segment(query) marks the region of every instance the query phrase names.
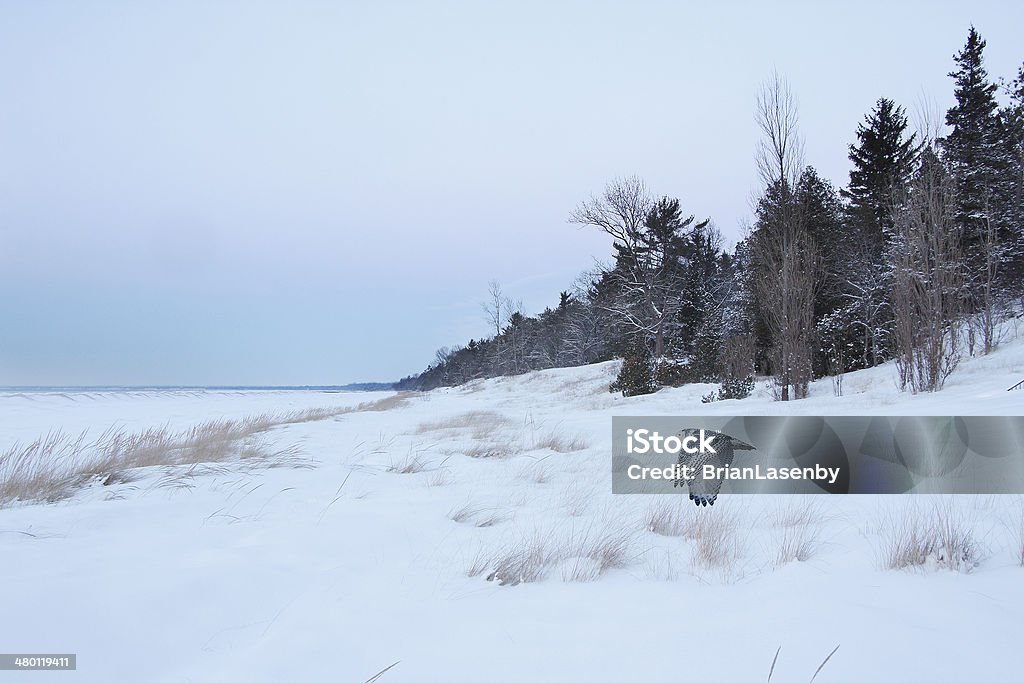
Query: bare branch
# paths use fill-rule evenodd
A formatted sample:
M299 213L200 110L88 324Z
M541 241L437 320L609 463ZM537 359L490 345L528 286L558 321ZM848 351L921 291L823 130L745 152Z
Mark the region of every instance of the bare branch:
M762 131L762 137L756 156L759 173L765 186L784 183L791 188L795 187L803 166L804 144L798 132L799 119L796 99L791 90L787 81L776 72L762 87L757 98L757 121Z

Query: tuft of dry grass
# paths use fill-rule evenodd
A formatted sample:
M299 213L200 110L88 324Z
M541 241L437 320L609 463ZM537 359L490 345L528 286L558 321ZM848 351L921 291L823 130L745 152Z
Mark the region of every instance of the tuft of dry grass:
M682 500L667 500L653 503L644 513L642 519L644 527L648 532L667 537L681 537L691 542L690 564L691 570L720 570L727 578L736 578L742 574L739 562L746 552L746 537L739 532L742 527L740 514L733 509L720 507L700 509ZM653 568L660 577L674 577L679 573L668 557L663 566Z
M468 503L460 508L454 509L448 513L448 518L457 523L467 523L476 516L480 511L480 509Z
M776 567L795 561L805 562L818 552L820 544L820 532L818 528L808 523L803 524L786 526L782 528L774 561Z
M507 518L494 508L484 508L468 503L457 509L454 509L448 513L448 518L457 523L462 524L470 524L479 528L491 527L503 522Z
M683 536L693 540L693 553L690 560L695 567L707 569L719 569L730 571L736 570L736 564L744 553L744 544L738 533L739 519L737 513L724 509L713 509L692 516Z
M78 479L86 475L78 471L85 468L75 467L88 445L85 433L73 436L60 432L51 432L31 443L23 445L16 444L0 455L0 506L16 501L53 501L66 497Z
M445 467L440 467L432 472L427 482L427 486L433 488L442 487L450 485L454 482L454 478L449 468Z
M550 482L552 477L551 468L542 461L532 462L520 468L516 476L517 479L539 485L543 485Z
M502 459L509 458L521 452L521 451L510 444L479 443L459 451L468 457L477 458L491 458Z
M632 556L631 551L633 540L633 534L624 529L606 529L594 536L587 534L579 542L574 554L578 557L584 557L596 564L599 576L611 569L621 568L627 565Z
M273 448L257 435L242 443L237 454L243 471L251 471L259 469L286 468L297 469L312 469L316 466L316 462L305 455L299 445L293 444L283 448Z
M552 432L535 439L533 446L534 450L547 449L559 453L576 452L587 449L588 443L581 435L569 436Z
M387 467L386 471L399 474L413 474L422 472L426 469L428 464L421 456L419 452L410 450L406 455L397 460L392 460Z
M774 559L774 566L778 567L793 561L804 562L816 554L820 546L820 523L832 518L824 510L820 501L811 496L801 496L800 498L778 505L770 515L771 523L781 531L777 534L778 542Z
M646 512L644 518L644 525L647 530L661 536L679 537L687 535L689 528L693 521L693 506L683 505L681 501L663 502L654 503Z
M591 506L594 494L592 490L581 487L578 482L574 482L564 488L561 495L563 508L570 517L580 517L584 515Z
M588 556L578 555L565 560L559 567L560 578L564 582L583 583L595 581L599 579L601 574L599 564Z
M887 569L916 568L931 564L937 567L969 573L979 564L983 553L982 545L975 535L973 524L949 498L926 507L915 504L908 506L899 513L891 514L884 524L882 552L882 566Z
M555 548L551 547L550 542L536 531L532 536L519 540L489 554L479 553L467 571L468 576L473 577L486 574L486 580L505 586L510 586L538 581L544 577L554 558Z
M825 512L823 505L817 496L800 496L795 500L789 500L784 504L777 505L769 516L773 526L782 528L791 527L801 527L830 520L832 516Z
M1006 525L1012 536L1013 548L1019 566L1024 567L1024 497L1017 499L1017 509L1011 514L1006 523Z
M466 574L471 577L485 575L487 580L506 586L543 580L557 565L564 581L593 581L609 570L627 566L633 558L634 533L622 528L608 527L595 532L590 528L580 534L571 533L568 538L560 538L555 534L535 530L531 535L509 542L494 551L477 553Z

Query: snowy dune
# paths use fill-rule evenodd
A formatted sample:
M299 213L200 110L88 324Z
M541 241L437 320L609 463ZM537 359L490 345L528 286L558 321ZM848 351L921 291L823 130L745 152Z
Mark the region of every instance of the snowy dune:
M696 385L627 400L606 392L615 363L492 380L420 395L389 410L347 413L320 421L277 426L264 436L282 447L296 445L318 465L314 469L217 467L185 474L178 468L149 467L130 482L108 486L95 483L59 503L17 505L0 510L0 639L6 652L77 652L79 672L32 675L81 681L363 681L398 660L381 682L764 680L777 648L782 647L772 681L808 681L827 653L841 646L815 680L1016 680L1021 664L1019 636L1024 617L1023 502L1020 496L814 497L723 496L714 508L698 511L675 497L610 495L611 416L619 414L1023 414L1024 392L1005 389L1024 376L1024 340L1011 340L989 357L966 360L939 395L911 396L896 391L892 366L849 374L839 398L828 380L814 384L811 399L786 405L773 402L762 385L750 399L701 404L714 385ZM304 392L132 392L128 393L0 395L0 450L55 429L101 431L115 424L135 430L168 424L180 429L210 419L319 407L353 406L381 395ZM915 517L952 520L970 536L958 571L934 556L917 569L884 569L899 524Z

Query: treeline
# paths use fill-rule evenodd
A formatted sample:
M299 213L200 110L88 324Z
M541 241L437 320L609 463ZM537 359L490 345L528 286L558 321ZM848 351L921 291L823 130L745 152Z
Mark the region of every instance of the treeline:
M999 342L1000 322L1019 305L1024 284L1024 65L1012 80L993 82L983 64L984 41L972 26L965 47L954 56L954 105L945 115L945 136L939 121L922 120L911 132L905 109L887 98L879 99L857 128L848 154L852 165L847 186L838 190L804 161L795 99L784 80L776 76L758 93L757 116L763 135L756 159L763 186L750 233L729 252L709 219L697 220L676 198L652 196L640 178L618 179L572 212L570 221L604 231L613 238L614 258L608 267L582 276L573 289L562 292L557 306L529 317L492 282L486 309L494 335L441 351L426 371L398 382L399 388L428 389L482 378L624 358L621 374L612 388L630 395L688 382L722 382L718 392L705 398L741 398L750 392L753 374L770 375L779 400L802 399L812 378L830 375L839 394L843 373L895 359L900 387L914 391L938 391L963 354L989 353Z

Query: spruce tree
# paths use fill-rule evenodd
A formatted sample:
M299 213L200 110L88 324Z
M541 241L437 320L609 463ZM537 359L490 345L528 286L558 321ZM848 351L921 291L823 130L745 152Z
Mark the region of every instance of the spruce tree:
M1007 191L1005 218L1008 225L1010 244L1012 248L1007 276L1007 282L1016 283L1015 294L1021 294L1024 287L1024 66L1021 66L1014 80L1004 86L1010 101L1008 106L1000 111L1001 136L1007 161L1006 187Z
M807 232L817 251L819 277L814 289L813 313L815 327L824 319L846 303L845 284L841 276L852 254L844 245L842 213L838 194L830 182L822 178L813 167L807 167L802 174L798 183L796 195ZM816 348L813 364L814 374L819 377L828 373L825 355ZM850 330L847 336L852 336L855 332Z
M1008 158L1002 140L995 96L996 85L990 82L983 61L985 42L972 25L964 49L955 56L956 69L949 74L955 81L956 104L947 112L946 121L952 130L942 143L944 158L953 176L956 192L956 225L960 232L966 255L968 274L965 302L969 312L975 315L969 330L971 341L977 329L981 332L984 352L988 353L995 344L996 310L1004 295L1003 288L1012 251L1013 234L1007 220L1009 196Z
M856 130L857 143L849 145L849 158L852 164L848 186L840 192L846 202L840 234L828 244L838 256L825 269L834 273L838 291L832 292L836 306L822 310L818 319L819 335L822 341L817 361L836 370L856 369L874 366L888 359L888 341L891 318L891 296L886 278L885 247L892 230L895 205L904 194L923 147L914 134L907 134L908 124L904 109L887 98L880 98ZM844 358L841 369L834 360Z
M721 236L717 229L705 221L687 233L681 259L685 272L680 284L678 313L670 330L673 335L670 348L676 357L688 358L690 366L704 362L699 356L708 352L706 344L699 349L701 334L709 327L720 327L721 323L711 319L720 315L721 297L726 294L721 271L722 265ZM696 374L702 376L708 373L702 370ZM714 367L715 361L709 359L710 367ZM691 379L688 381L705 381L701 379Z
M819 319L841 303L841 293L835 277L840 263L848 257L841 239L841 207L838 196L832 184L820 176L814 168L809 166L803 171L798 184L796 194L807 231L817 246L822 268L822 281L818 284L815 301L815 318Z
M849 146L849 158L853 165L849 175L849 186L840 192L847 201L847 221L858 238L880 249L884 242L884 235L892 226L892 197L903 191L912 173L921 147L914 134L907 135L907 119L903 108L886 98L880 98L856 131L857 143Z
M958 221L970 241L983 231L981 225L990 210L990 194L998 174L1000 153L997 116L996 85L990 82L983 61L983 54L986 43L972 25L964 49L954 57L957 69L947 74L955 80L954 95L957 103L946 113L946 124L951 127L951 132L942 142L942 148L957 185Z
M658 389L654 382L651 353L646 343L641 339L633 339L625 355L617 378L609 387L610 393L621 391L624 397L628 397L652 393Z

